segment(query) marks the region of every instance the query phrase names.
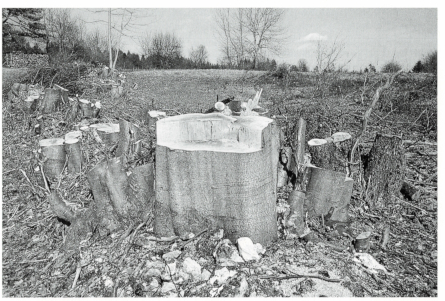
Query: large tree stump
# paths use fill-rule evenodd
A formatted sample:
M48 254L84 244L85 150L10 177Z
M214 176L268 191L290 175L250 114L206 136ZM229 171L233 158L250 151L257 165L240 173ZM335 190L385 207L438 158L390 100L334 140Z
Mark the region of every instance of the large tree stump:
M230 117L217 113L210 114L187 114L167 118L157 121L156 171L156 196L154 228L156 234L162 236L183 235L191 232L197 233L206 228L223 228L226 237L233 241L242 236L250 237L252 241L267 244L277 237L276 210L276 192L279 140L278 129L271 119L258 116Z
M389 196L399 194L405 174L405 167L406 163L401 138L396 136L377 134L373 145L368 155L362 157L364 172L364 180L366 187L364 197L370 206L375 206L380 197L382 201L381 205L385 205L385 200L387 200Z
M346 177L346 173L343 173L311 166L309 168L309 180L306 193L306 207L309 216L316 216L327 215L333 206L334 211L331 217L332 220L346 222L348 221L348 210L353 187L353 179Z

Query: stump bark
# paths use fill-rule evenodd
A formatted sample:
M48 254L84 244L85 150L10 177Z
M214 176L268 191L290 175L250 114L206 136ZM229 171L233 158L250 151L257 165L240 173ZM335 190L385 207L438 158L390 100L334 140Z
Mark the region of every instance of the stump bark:
M348 220L348 210L353 187L353 179L346 177L345 173L328 170L313 166L308 168L309 172L309 180L306 193L307 198L306 202L306 206L309 216L316 216L327 215L332 207L334 208L331 219L336 221L347 222Z
M377 134L372 147L368 155L363 157L364 179L366 187L364 197L370 206L375 206L381 198L381 205L385 205L388 198L392 195L397 195L400 191L405 173L405 168L406 162L402 145L402 139L396 136Z
M116 157L124 155L130 157L140 152L140 130L138 126L123 119L119 120L119 141L118 146L116 152Z
M157 122L156 171L156 200L154 212L154 229L156 234L162 236L182 235L199 232L206 228L223 228L225 236L235 242L237 238L246 236L264 245L277 238L276 209L276 192L279 140L278 129L271 119L258 116L230 117L217 113L210 114L188 114L166 118Z
M66 157L66 153L63 138L54 138L50 139L44 139L39 141L40 151L41 155L41 159L43 162L43 170L48 180L53 181L59 177L63 170L65 163Z
M123 157L117 157L102 161L93 168L88 174L88 181L94 197L93 208L98 223L110 232L127 227L131 224L138 223L146 220L148 216L152 215L153 201L154 192L153 187L153 164L144 165L134 168L128 177L125 168Z
M312 159L311 163L316 166L322 168L345 173L347 172L348 162L349 155L352 148L352 143L350 134L344 133L348 136L342 135L343 133L335 133L330 137L323 139L314 139L308 142L309 147L309 151ZM321 143L324 139L327 143Z
M43 99L41 103L41 109L42 113L46 113L44 114L51 113L57 111L61 107L62 101L62 93L60 89L54 89L49 88L45 89L45 94Z

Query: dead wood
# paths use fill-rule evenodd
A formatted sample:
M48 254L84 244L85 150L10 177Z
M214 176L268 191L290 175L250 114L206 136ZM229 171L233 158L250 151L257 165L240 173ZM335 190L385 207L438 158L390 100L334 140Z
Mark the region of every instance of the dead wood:
M390 87L397 76L402 73L402 69L389 77L385 85L378 88L369 107L365 112L363 116L362 128L360 133L357 137L353 147L351 151L349 163L350 161L351 165L354 161L354 154L357 147L362 137L366 130L369 119L372 112L372 111L379 100L382 93Z
M305 226L304 219L304 205L306 196L304 192L296 190L292 190L289 195L288 199L288 203L290 207L290 212L285 221L285 226L290 233L300 236L304 233Z
M402 180L404 179L406 162L401 138L396 136L377 134L371 150L367 156L362 156L364 171L363 179L365 184L364 197L367 203L371 206L375 206L380 199L384 203L380 204L384 206L391 195L398 195L402 186Z
M62 105L62 94L61 90L57 89L52 89L49 88L45 89L45 94L43 99L40 104L42 113L46 114L54 112L60 109Z

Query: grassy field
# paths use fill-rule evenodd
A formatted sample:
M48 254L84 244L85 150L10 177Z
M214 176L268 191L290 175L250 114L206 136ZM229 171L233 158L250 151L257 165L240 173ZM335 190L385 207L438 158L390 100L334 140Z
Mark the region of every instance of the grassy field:
M298 240L285 240L281 232L279 240L268 247L265 257L258 263L243 264L234 268L239 274L219 291L219 296L233 297L239 291L241 276L246 277L249 288L245 295L258 296L391 296L437 296L437 183L434 174L437 170L437 150L433 143L437 141L437 77L425 74L402 74L383 96L373 113L363 143L370 142L377 132L398 135L417 144L406 146L407 160L407 180L422 192L418 201L406 201L397 197L385 201L385 206L368 207L360 197L361 191L354 191L350 209L351 227L355 235L367 230L372 232L372 256L389 270L389 274L372 275L353 261L354 255L349 252L338 253L321 244L306 244ZM155 243L149 240L153 230L149 226L141 228L131 244L128 238L120 241L121 233L105 236L92 235L76 252L66 252L64 246L68 226L60 222L50 210L40 173L36 171L35 153L40 139L59 137L71 129L71 124L64 124L64 114L59 112L45 116L45 129L41 135L34 135L31 130L34 116L28 116L17 108L6 109L6 94L11 84L19 80L28 70L3 69L2 156L2 252L3 268L2 273L3 297L115 296L124 297L170 295L159 288L165 284L163 277L151 275L152 264L161 262L161 254L174 249L174 245ZM99 122L117 122L121 117L139 125L144 135L144 153L147 161L152 160L153 148L145 122L146 110L165 110L168 115L202 112L213 106L216 101L232 96L243 101L253 97L258 89L263 89L260 104L267 109L285 133L287 146L292 138L295 123L301 115L307 122L307 139L326 137L338 131L350 132L354 139L362 127L362 116L369 105L376 89L385 82L387 75L375 74L367 76L363 74L339 74L334 76L298 73L281 74L253 71L223 70L152 70L127 72L125 95L115 100L107 93L86 92L83 97L92 100L100 100L103 105ZM79 177L65 175L61 181L60 188L72 208L78 210L89 207L92 197L84 174L105 155L86 140L84 148L87 163ZM331 276L344 279L341 283L331 287L324 281L317 279L288 279L280 282L259 277L270 270L273 276L288 268L301 274L315 274L327 270ZM217 268L212 255L213 249L207 250L199 244L191 244L182 251L181 258L192 257L211 273ZM178 295L210 297L214 286L204 283L197 289L198 282L185 281L178 286ZM387 251L379 248L382 230L388 226L392 229ZM288 188L279 193L278 204L285 204ZM332 239L337 243L347 243L347 237ZM313 289L303 289L303 281Z

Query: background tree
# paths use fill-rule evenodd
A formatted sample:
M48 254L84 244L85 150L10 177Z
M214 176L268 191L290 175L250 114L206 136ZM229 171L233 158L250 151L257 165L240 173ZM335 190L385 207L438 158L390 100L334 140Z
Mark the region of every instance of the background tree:
M18 49L24 44L25 38L44 39L45 35L44 25L42 21L43 17L43 9L31 8L2 8L2 45L3 53Z
M152 64L157 68L171 68L174 64L181 57L182 53L182 42L175 34L169 33L157 33L151 36L147 34L139 40L144 55L151 57Z
M375 74L376 70L375 66L371 65L373 64L369 64L368 68L369 72L374 72Z
M423 64L425 72L432 73L437 73L437 50L435 50L426 55L424 59L423 60Z
M266 57L266 53L278 54L285 40L284 29L280 26L284 13L284 9L258 8L241 8L237 9L221 9L217 10L215 17L220 47L223 54L223 61L230 66L234 65L238 66L247 57L252 60L254 69L257 69L259 65Z
M208 53L204 45L199 45L196 50L192 48L190 54L190 60L199 68L203 67L207 62L208 58Z
M402 69L401 65L397 62L393 60L389 62L388 62L382 67L381 72L386 73L393 73L398 71Z
M299 72L308 72L309 70L308 64L306 60L304 59L300 59L298 62L297 67Z
M419 60L415 65L412 70L415 73L419 73L424 71L424 67L421 61Z
M338 66L339 60L341 59L343 50L344 50L345 46L344 42L339 41L336 39L330 44L329 44L321 40L317 41L317 45L315 55L316 53L316 72L320 73L331 72L336 69L341 69L345 64L342 66Z

